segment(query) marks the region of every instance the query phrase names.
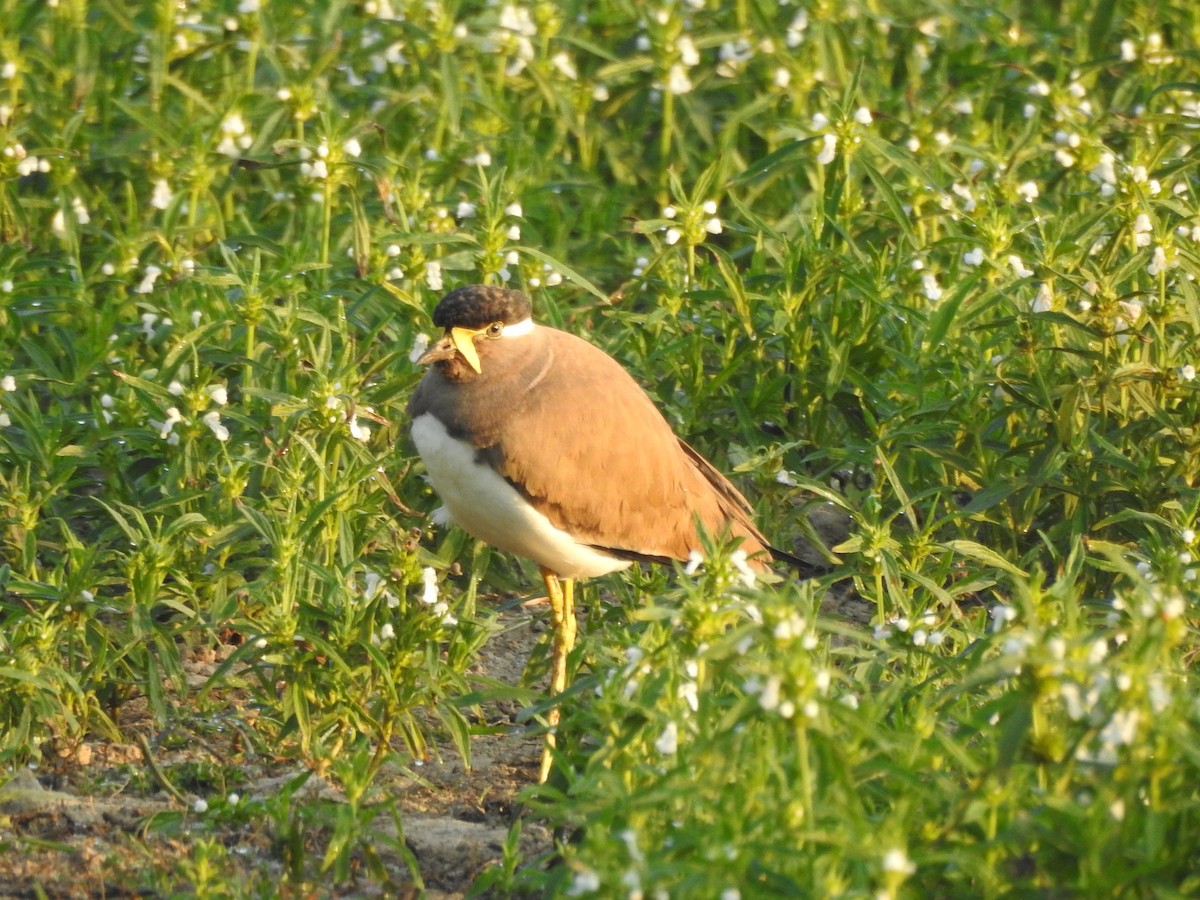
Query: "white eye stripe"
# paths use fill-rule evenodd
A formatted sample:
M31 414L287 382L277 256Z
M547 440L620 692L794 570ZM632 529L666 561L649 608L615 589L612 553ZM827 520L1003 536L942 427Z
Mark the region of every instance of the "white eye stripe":
M518 322L504 326L503 330L500 336L502 338L518 337L526 335L532 332L535 326L532 318L527 318Z

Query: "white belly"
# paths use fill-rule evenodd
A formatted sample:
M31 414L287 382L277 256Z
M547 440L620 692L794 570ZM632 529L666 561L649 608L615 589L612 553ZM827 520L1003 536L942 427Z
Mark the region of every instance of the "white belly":
M580 543L555 526L514 488L489 466L478 461L475 448L451 437L442 424L430 413L423 413L412 422L412 437L426 468L431 482L454 521L473 536L497 548L530 559L563 577L584 578L597 576L627 568L632 562L612 556Z

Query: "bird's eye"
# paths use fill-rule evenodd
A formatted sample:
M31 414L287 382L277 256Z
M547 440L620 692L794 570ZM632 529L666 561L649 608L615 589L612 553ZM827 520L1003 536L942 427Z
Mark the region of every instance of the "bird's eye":
M503 330L503 323L499 322L493 322L486 328L486 334L491 338L496 338L500 336Z

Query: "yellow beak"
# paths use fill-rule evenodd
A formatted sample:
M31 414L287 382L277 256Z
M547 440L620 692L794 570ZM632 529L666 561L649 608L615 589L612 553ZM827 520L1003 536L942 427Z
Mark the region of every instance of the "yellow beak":
M481 364L472 339L481 332L462 328L451 328L450 337L455 347L477 374L481 374Z

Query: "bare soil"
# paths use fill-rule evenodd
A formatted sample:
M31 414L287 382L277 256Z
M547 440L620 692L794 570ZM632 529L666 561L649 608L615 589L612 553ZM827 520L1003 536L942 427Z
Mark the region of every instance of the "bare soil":
M304 770L293 760L249 758L236 730L230 730L223 746L208 729L194 735L173 733L169 750L159 741L144 705L134 701L122 708L119 727L134 743L86 742L33 769L20 770L0 790L0 898L186 896L195 892L197 841L215 841L220 847L209 855L215 881L225 883L231 895L277 893L286 896L417 896L403 853L388 848L397 840L391 812L374 818L372 844L385 877L366 872L366 861L355 857L363 876L337 887L318 870L331 831L318 825L302 837L307 879L286 878L289 849L275 824L264 817L206 816L194 811L195 794L173 797L153 775L154 767L174 780L186 765L237 765L242 802L270 799ZM483 870L502 861L504 843L518 810L517 792L536 780L541 750L540 737L515 726L504 733L474 737L470 770L451 747L443 747L410 773L383 770L373 786L372 798L396 809L404 831L404 843L415 859L429 898L461 898ZM491 678L516 684L544 625L542 609L516 608L503 612L503 630L487 642L476 669ZM304 803L345 804L345 796L332 782L313 773L298 793ZM521 828L521 858L535 859L551 849L550 833L529 821ZM202 685L227 653L217 649L186 660L190 682ZM486 711L501 722L515 717L515 705Z

